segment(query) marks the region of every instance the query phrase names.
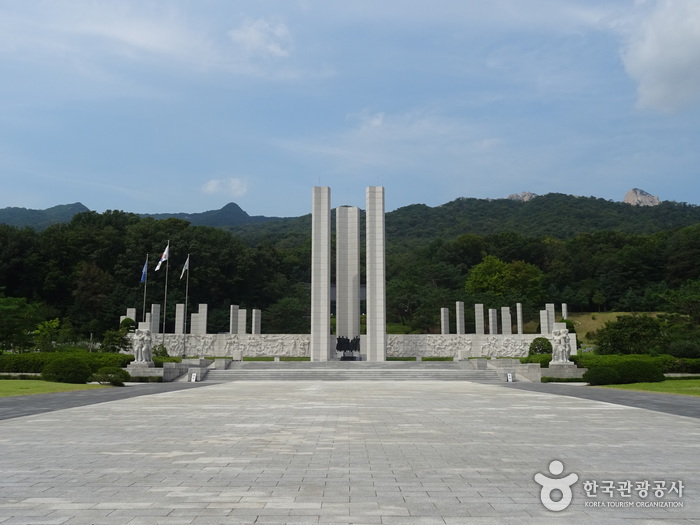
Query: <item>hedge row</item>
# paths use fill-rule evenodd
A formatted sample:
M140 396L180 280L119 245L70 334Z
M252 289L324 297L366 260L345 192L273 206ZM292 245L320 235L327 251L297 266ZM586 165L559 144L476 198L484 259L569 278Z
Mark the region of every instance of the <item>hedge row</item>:
M130 362L134 360L134 356L126 354L78 352L66 353L47 352L37 353L4 354L0 355L0 373L42 373L46 366L53 361L64 358L67 356L76 357L86 362L93 373L103 367L117 367L122 368L127 366Z
M593 385L624 384L648 382L659 382L664 381L664 375L659 366L647 360L629 360L626 362L619 362L615 364L607 366L596 366L588 370L583 376L583 380Z
M700 373L700 359L679 358L664 354L653 356L644 354L616 355L600 355L588 352L577 355L571 356L571 360L581 367L590 369L597 367L617 367L632 362L642 362L649 363L656 366L664 373Z
M532 354L526 357L520 358L521 363L539 363L541 368L548 368L552 357L552 353L546 354Z

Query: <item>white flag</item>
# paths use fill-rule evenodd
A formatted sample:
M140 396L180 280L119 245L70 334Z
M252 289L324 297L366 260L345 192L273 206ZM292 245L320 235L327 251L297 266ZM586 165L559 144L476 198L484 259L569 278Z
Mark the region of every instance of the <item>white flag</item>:
M189 269L189 265L190 257L188 253L188 256L182 270L181 274L180 279L182 279L185 273L185 271L188 271Z
M169 244L168 244L165 249L155 269L156 272L160 269L163 262L168 260L169 252Z

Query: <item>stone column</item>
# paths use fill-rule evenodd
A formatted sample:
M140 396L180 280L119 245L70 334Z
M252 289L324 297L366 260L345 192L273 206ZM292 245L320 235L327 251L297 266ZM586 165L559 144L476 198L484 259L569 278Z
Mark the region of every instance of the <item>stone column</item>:
M568 307L567 303L562 303L561 307L562 309L562 317L564 320L568 319Z
M548 335L552 332L549 330L548 321L548 314L547 310L541 310L539 311L540 317L540 333L543 335Z
M230 305L229 331L230 334L238 334L238 319L239 305Z
M208 304L199 304L198 314L192 314L192 324L190 329L190 333L194 334L205 335L207 332Z
M552 303L548 303L545 305L547 313L547 330L548 328L547 334L551 334L554 328L553 327L556 320L555 317L555 305Z
M336 336L351 339L360 335L360 235L359 208L347 206L336 207Z
M252 321L251 334L257 335L261 335L261 310L257 309L252 309Z
M441 334L445 335L450 333L449 320L449 308L441 308Z
M501 307L501 317L502 329L501 333L504 335L512 335L512 325L511 312L509 307Z
M161 320L161 308L160 304L151 304L151 327L150 329L152 334L156 334L161 332L160 328L161 326L160 322Z
M247 333L247 310L239 308L238 313L238 320L237 327L239 335Z
M484 314L484 304L475 304L475 334L479 335L483 335L485 333Z
M489 334L494 335L498 334L498 318L496 309L489 309Z
M456 333L461 335L465 334L465 323L464 306L464 302L458 301L456 303Z
M311 361L327 361L330 356L331 347L330 342L330 302L331 262L330 251L331 247L330 224L330 187L314 187L312 197L312 250L311 273L311 329L310 352Z
M176 314L175 327L174 334L185 334L185 305L179 302L176 306Z
M366 263L367 311L367 361L386 361L386 292L385 269L385 240L384 187L377 186L366 188Z
M521 335L523 334L523 313L522 304L517 302L516 307L516 311L517 329L517 333Z

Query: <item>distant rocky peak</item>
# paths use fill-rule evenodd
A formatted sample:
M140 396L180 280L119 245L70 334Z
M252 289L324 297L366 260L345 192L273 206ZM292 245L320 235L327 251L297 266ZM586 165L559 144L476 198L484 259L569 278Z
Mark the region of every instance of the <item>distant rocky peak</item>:
M658 196L651 195L645 191L638 188L633 188L627 192L624 198L623 202L631 205L640 206L654 206L659 205L661 201Z
M519 194L515 193L508 196L508 199L517 201L526 202L527 202L538 196L538 195L531 192L522 192Z

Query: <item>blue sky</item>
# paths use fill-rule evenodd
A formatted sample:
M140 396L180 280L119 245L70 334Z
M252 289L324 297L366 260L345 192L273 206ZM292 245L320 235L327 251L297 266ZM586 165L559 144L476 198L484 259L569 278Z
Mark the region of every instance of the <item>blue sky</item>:
M201 212L235 202L251 215L294 216L310 213L312 185L332 187L332 205L364 205L365 186L385 185L387 211L418 202L436 206L460 197L501 198L524 190L540 194L554 192L621 200L628 189L638 187L667 200L700 204L700 3L696 0L549 0L357 1L103 0L0 0L0 207L41 208L80 201L94 211L116 209L140 213Z

